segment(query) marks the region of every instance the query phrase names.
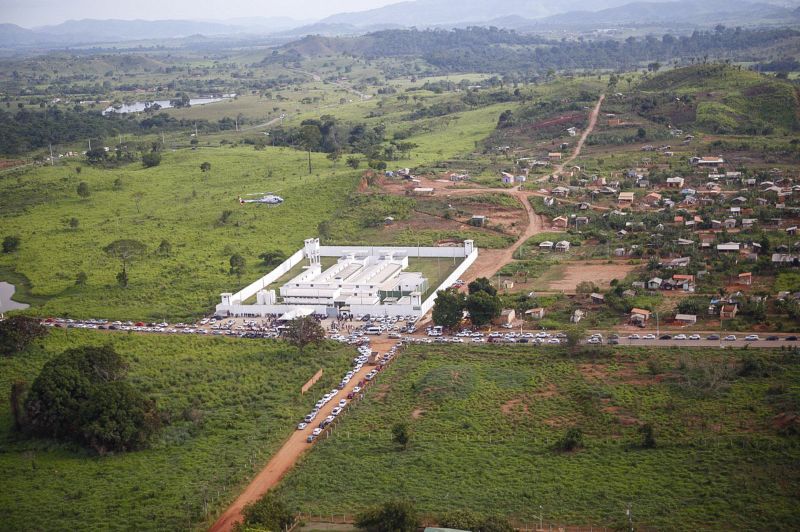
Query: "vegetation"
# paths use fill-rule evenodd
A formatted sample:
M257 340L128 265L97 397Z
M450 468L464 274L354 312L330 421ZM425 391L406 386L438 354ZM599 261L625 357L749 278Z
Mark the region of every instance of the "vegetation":
M358 515L355 524L357 528L371 532L415 532L419 526L419 519L412 503L406 500L387 502L381 506L368 510Z
M157 403L163 428L151 438L148 449L98 457L73 444L45 438L32 438L12 432L13 418L10 406L0 412L0 443L4 450L0 459L0 506L7 509L3 522L12 529L50 529L62 527L102 529L114 528L120 520L139 530L206 529L294 429L297 420L313 407L315 390L330 390L348 369L353 350L329 344L307 349L302 357L295 348L283 342L183 336L110 334L74 329L56 330L43 340L43 348L30 347L24 356L0 357L0 387L7 394L16 381L33 382L44 366L64 352L75 348L111 346L128 363L126 382ZM321 367L325 374L309 395L300 396L300 387Z
M293 525L295 520L293 512L288 508L284 502L277 498L273 492L268 492L258 500L245 506L243 513L244 517L242 529L252 528L278 531L284 530Z
M769 377L725 375L727 388L702 396L674 383L693 371L690 365L706 360L711 364L738 366L740 353L729 350L685 350L681 353L640 349L615 350L613 354L565 358L559 349L466 345L410 347L380 375L379 394L368 388L366 401L357 404L331 439L324 440L281 484L278 494L303 512L357 512L400 491L413 497L419 512L440 514L468 509L480 515L500 515L534 524L543 506L545 522L615 526L629 501L635 507L634 524L663 528L794 528L797 522L795 506L797 475L776 473L792 471L799 455L796 440L782 435L773 418L780 412L797 408L798 398L792 387L800 374L796 355L774 351L760 354L780 368ZM415 443L399 454L390 429L397 423L408 423ZM552 452L572 427L581 429L583 448L569 452ZM643 425L657 427L658 446L643 449ZM649 375L647 359L657 357L664 370L658 378ZM669 489L649 490L653 477ZM480 471L481 483L464 471ZM707 489L709 478L715 487L710 501ZM759 499L758 512L751 503L753 496ZM679 515L669 508L682 507Z
M299 348L301 354L307 345L312 344L318 344L325 339L325 331L315 317L311 315L307 316L295 318L288 323L284 335L289 342Z
M0 322L0 354L7 356L19 353L26 349L29 345L39 338L43 338L48 332L46 328L36 319L23 316L12 316Z

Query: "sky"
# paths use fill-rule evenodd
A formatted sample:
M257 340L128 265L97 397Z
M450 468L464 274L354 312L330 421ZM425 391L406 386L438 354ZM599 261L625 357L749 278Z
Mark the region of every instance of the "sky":
M0 23L12 23L26 28L57 24L69 19L135 19L156 20L161 19L222 20L241 17L263 17L286 16L301 20L317 20L332 14L349 11L358 11L395 3L400 0L189 0L137 0L131 3L100 0L0 0Z

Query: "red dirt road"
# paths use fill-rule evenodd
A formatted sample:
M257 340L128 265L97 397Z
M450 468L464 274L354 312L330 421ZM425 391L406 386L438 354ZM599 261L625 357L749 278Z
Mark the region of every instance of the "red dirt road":
M339 399L345 398L373 367L365 365L350 381L346 387L330 402L321 409L314 422L302 430L296 430L237 498L209 529L212 532L230 532L236 523L241 521L243 508L249 503L254 502L275 486L281 479L294 465L302 454L314 445L306 443L306 439L321 420L325 419L337 405ZM374 338L371 344L373 351L386 352L396 341L383 338ZM309 393L321 393L319 389Z

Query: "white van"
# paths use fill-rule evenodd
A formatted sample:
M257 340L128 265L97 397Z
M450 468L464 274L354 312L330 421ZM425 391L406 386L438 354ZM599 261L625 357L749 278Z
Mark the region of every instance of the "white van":
M366 334L373 335L378 335L382 333L382 328L378 326L371 326L366 329Z

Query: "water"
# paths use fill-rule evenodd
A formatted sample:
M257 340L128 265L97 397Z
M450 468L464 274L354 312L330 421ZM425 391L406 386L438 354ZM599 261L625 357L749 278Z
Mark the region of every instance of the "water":
M129 105L125 104L117 108L110 106L103 111L103 115L114 114L135 113L142 112L150 105L157 104L163 109L172 108L170 100L155 100L157 101L137 102ZM236 96L235 94L225 94L221 97L212 97L196 98L190 99L190 106L210 104L230 99Z
M0 312L25 309L29 307L28 304L16 302L11 299L15 291L15 286L6 282L0 282Z

